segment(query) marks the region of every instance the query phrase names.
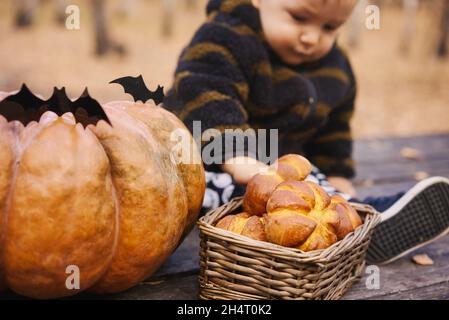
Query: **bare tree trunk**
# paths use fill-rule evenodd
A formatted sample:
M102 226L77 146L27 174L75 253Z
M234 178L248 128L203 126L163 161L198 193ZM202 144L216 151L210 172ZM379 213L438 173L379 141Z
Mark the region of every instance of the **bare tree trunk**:
M55 0L56 4L55 5L55 16L56 20L59 25L65 25L66 20L67 18L65 10L69 4L68 0Z
M109 50L110 44L110 40L108 30L106 25L105 2L102 0L92 0L94 20L95 27L96 45L96 53L99 55L105 54Z
M443 58L447 56L448 52L448 48L449 28L449 0L444 0L443 10L441 18L441 33L437 52L438 56L439 57Z
M163 9L162 30L162 34L164 37L168 37L172 35L173 31L173 21L176 2L176 0L163 0Z
M91 0L93 7L93 13L95 29L96 49L96 55L105 55L108 51L112 51L121 54L125 53L124 47L116 43L112 40L108 31L108 27L106 13L105 0Z
M123 18L127 18L130 17L133 11L135 10L136 6L136 0L120 0L119 3L116 14L118 14L116 15Z
M416 26L416 19L419 2L418 0L403 0L403 8L405 15L403 26L401 39L400 46L400 50L402 54L408 55L410 51L413 36L415 32Z
M34 21L35 15L39 5L39 0L16 0L17 11L16 12L15 23L16 27L23 28L28 27L32 25Z

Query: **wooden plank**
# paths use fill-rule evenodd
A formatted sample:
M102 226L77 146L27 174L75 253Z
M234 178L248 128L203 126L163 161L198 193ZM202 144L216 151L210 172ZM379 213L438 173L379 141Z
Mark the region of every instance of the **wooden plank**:
M198 272L188 273L176 274L175 276L150 279L141 283L126 291L117 294L101 295L97 295L86 292L81 293L72 297L65 298L62 300L175 300L193 300L198 299ZM0 300L28 300L26 298L9 291L4 293L0 294Z
M155 274L153 277L159 277L172 274L195 271L195 270L199 270L199 254L200 250L199 239L199 231L196 225L178 248L161 267Z
M446 250L449 245L449 236L420 249L413 253L391 264L384 266L380 266L380 288L377 290L368 290L365 285L368 275L366 275L356 284L355 284L343 298L348 300L357 299L422 299L426 298L439 299L447 299L449 296L449 252ZM162 299L197 299L198 295L198 285L197 272L190 274L180 274L173 276L150 280L123 293L100 297L104 299L153 299L157 300ZM415 254L424 252L431 256L435 263L433 266L419 266L411 262L411 256Z
M368 275L366 275L345 295L344 299L422 299L426 298L439 299L447 299L449 295L449 253L447 249L449 246L449 237L447 236L391 264L384 266L380 266L380 289L376 290L368 290L365 285L366 280ZM197 299L198 294L197 273L192 274L182 274L165 279L159 284L157 279L152 283L143 284L131 289L126 292L104 298L115 299ZM426 252L434 261L434 266L419 266L411 262L411 256L415 254Z
M414 180L406 180L404 181L396 182L392 183L388 183L376 184L370 187L356 187L357 193L357 198L362 200L369 196L376 197L393 195L399 192L407 191L418 182Z
M393 162L385 163L380 162L376 165L371 164L369 165L357 165L357 175L355 180L355 184L359 184L365 180L370 180L374 183L393 182L404 180L414 180L417 172L424 172L428 174L428 176L447 176L449 173L449 153L446 159L435 159L424 161Z
M16 294L10 291L8 291L0 293L0 301L3 300L26 300L26 298L22 296Z
M95 299L102 298L100 299L125 300L194 300L198 299L198 278L197 274L180 274L174 277L165 278L144 282L122 293L98 297L94 296L86 297L89 298Z
M449 286L449 282L444 282L426 287L421 287L410 290L384 296L378 296L366 299L369 300L449 300L449 292L448 288Z
M370 180L375 183L390 182L397 182L403 180L413 180L416 172L423 171L431 175L440 175L445 176L449 175L449 135L436 135L430 136L375 140L363 140L355 142L354 153L357 169L356 183L360 184L365 180ZM407 159L401 156L401 149L406 146L416 149L420 153L420 157L416 159Z
M383 299L401 297L428 298L434 286L436 291L431 296L435 299L445 299L449 294L449 235L413 252L403 258L385 266L379 266L380 272L380 287L376 290L371 290L367 289L366 282L370 274L365 274L361 281L354 285L345 296L344 299ZM427 253L433 260L435 265L429 266L422 266L414 264L411 260L412 256L419 253ZM445 291L440 287L445 285Z
M416 181L418 180L404 178L403 180L393 181L385 181L376 183L371 186L365 187L360 184L355 184L358 196L356 197L363 200L366 196L387 196L395 194L399 192L407 191L412 187L420 181ZM449 178L449 172L441 174L441 176Z
M437 158L447 158L449 151L449 134L441 134L437 135L417 136L412 137L396 138L374 139L356 140L354 144L354 157L358 164L369 163L377 163L381 162L386 163L392 161L402 161L406 160L400 154L402 148L407 147L415 149L419 151L424 159Z

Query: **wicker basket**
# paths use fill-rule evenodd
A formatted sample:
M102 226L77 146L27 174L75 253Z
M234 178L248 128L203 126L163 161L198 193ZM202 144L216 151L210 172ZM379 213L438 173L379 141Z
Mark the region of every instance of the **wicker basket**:
M359 277L365 265L364 257L373 229L380 221L380 215L370 206L350 203L359 213L364 220L364 224L338 242L326 249L309 252L303 252L297 249L289 248L266 242L257 241L231 232L214 227L217 221L226 215L237 212L243 202L241 196L208 213L198 221L201 240L200 258L199 295L201 299L339 299Z

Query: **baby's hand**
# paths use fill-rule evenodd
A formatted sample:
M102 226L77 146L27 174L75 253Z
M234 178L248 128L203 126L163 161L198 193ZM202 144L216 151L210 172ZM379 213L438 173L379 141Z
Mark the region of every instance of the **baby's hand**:
M347 194L354 198L358 195L357 194L354 187L353 186L352 182L348 179L342 177L330 176L328 178L329 183L333 186L339 191Z
M231 158L224 163L222 167L223 171L228 173L232 176L236 183L246 185L253 176L268 169L268 165L265 164L255 159L247 157L240 156L240 157Z

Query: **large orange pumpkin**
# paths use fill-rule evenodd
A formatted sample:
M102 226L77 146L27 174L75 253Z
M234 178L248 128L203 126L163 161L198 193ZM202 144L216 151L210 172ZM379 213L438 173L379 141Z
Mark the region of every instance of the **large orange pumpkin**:
M72 295L86 289L99 293L111 293L128 289L152 274L169 256L195 221L201 205L205 187L204 172L194 140L190 135L192 163L175 163L172 158L172 147L176 143L169 138L174 129L189 131L174 115L156 105L128 102L112 102L102 105L112 125L103 121L84 127L69 113L59 116L51 112L44 113L38 122L31 122L25 125L17 121L8 122L0 115L0 291L9 288L18 293L32 298L51 298ZM80 272L80 290L67 289L67 266L77 266ZM10 94L0 92L0 101Z

